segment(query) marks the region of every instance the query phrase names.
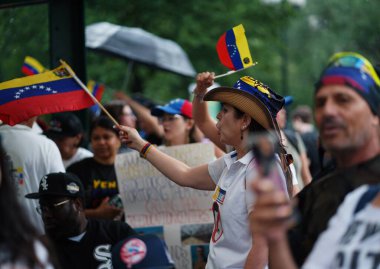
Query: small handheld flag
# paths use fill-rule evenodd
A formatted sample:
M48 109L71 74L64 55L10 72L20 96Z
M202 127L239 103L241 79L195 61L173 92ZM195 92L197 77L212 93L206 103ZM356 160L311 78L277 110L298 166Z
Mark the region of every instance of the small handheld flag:
M28 76L42 73L48 70L38 61L34 58L26 55L22 68L21 72Z
M251 55L246 37L244 28L242 24L240 24L224 33L219 39L216 47L219 58L222 64L228 68L232 70L237 70L241 69L246 68L254 64Z
M222 75L215 76L215 78L226 76L253 66L257 64L256 62L253 62L245 34L245 30L242 24L234 27L223 34L219 39L217 43L216 48L221 63L232 70Z
M89 80L87 84L87 87L92 95L96 97L97 100L101 100L102 96L104 92L105 87L104 84L100 84L96 82L93 80Z
M93 80L89 80L87 84L87 87L92 95L96 97L96 99L100 101L101 99L105 89L105 85L104 84L100 84L96 82ZM95 104L89 108L93 115L98 116L100 113L100 107L96 104Z

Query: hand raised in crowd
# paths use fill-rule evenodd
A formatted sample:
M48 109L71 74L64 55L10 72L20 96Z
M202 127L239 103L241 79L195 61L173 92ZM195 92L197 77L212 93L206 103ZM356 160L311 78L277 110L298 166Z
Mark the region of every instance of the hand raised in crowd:
M123 213L123 210L114 206L109 204L110 197L107 197L103 199L101 203L95 210L97 215L104 217L102 218L111 219L120 219L120 217Z
M256 199L250 221L252 232L262 234L269 242L277 241L285 238L287 229L294 223L292 216L293 209L291 203L286 195L283 191L276 188L272 181L263 179L255 180L252 184L252 188L256 195Z
M199 73L196 78L196 87L194 91L195 95L203 95L207 92L207 88L213 85L215 73L211 72L201 72L203 73Z
M131 98L123 92L121 91L115 91L113 95L115 99L120 100L125 100Z
M138 132L135 128L128 127L126 126L120 125L116 128L119 128L119 134L120 140L124 143L126 143L128 147L138 151L139 153L141 150L147 142L143 139L141 137Z

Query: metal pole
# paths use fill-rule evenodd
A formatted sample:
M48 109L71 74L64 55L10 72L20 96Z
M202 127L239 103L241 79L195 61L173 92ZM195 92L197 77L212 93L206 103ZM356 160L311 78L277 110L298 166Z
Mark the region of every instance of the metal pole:
M121 90L124 92L126 92L129 83L130 77L131 76L134 64L134 61L130 60L128 64L127 70L125 75Z

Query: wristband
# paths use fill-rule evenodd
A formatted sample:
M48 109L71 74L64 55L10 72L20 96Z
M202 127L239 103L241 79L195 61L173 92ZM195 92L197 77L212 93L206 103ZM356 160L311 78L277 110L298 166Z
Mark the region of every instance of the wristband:
M151 149L153 147L151 143L150 145L149 141L148 144L147 142L141 150L140 153L140 157L145 158L146 158L146 157L148 153Z
M201 101L202 102L203 102L203 98L205 95L205 93L197 93L194 91L193 90L194 98L195 98Z

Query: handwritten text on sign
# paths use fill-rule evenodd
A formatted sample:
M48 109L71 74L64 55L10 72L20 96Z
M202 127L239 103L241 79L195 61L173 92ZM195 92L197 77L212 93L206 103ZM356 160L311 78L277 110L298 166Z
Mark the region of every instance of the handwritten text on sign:
M161 225L197 223L204 223L213 222L211 211L211 198L212 192L196 190L179 186L169 180L147 161L141 158L137 152L118 154L115 164L119 190L124 205L126 218L132 227L141 227ZM192 167L197 165L209 163L214 157L214 150L212 144L197 143L192 144L162 148L160 150Z

